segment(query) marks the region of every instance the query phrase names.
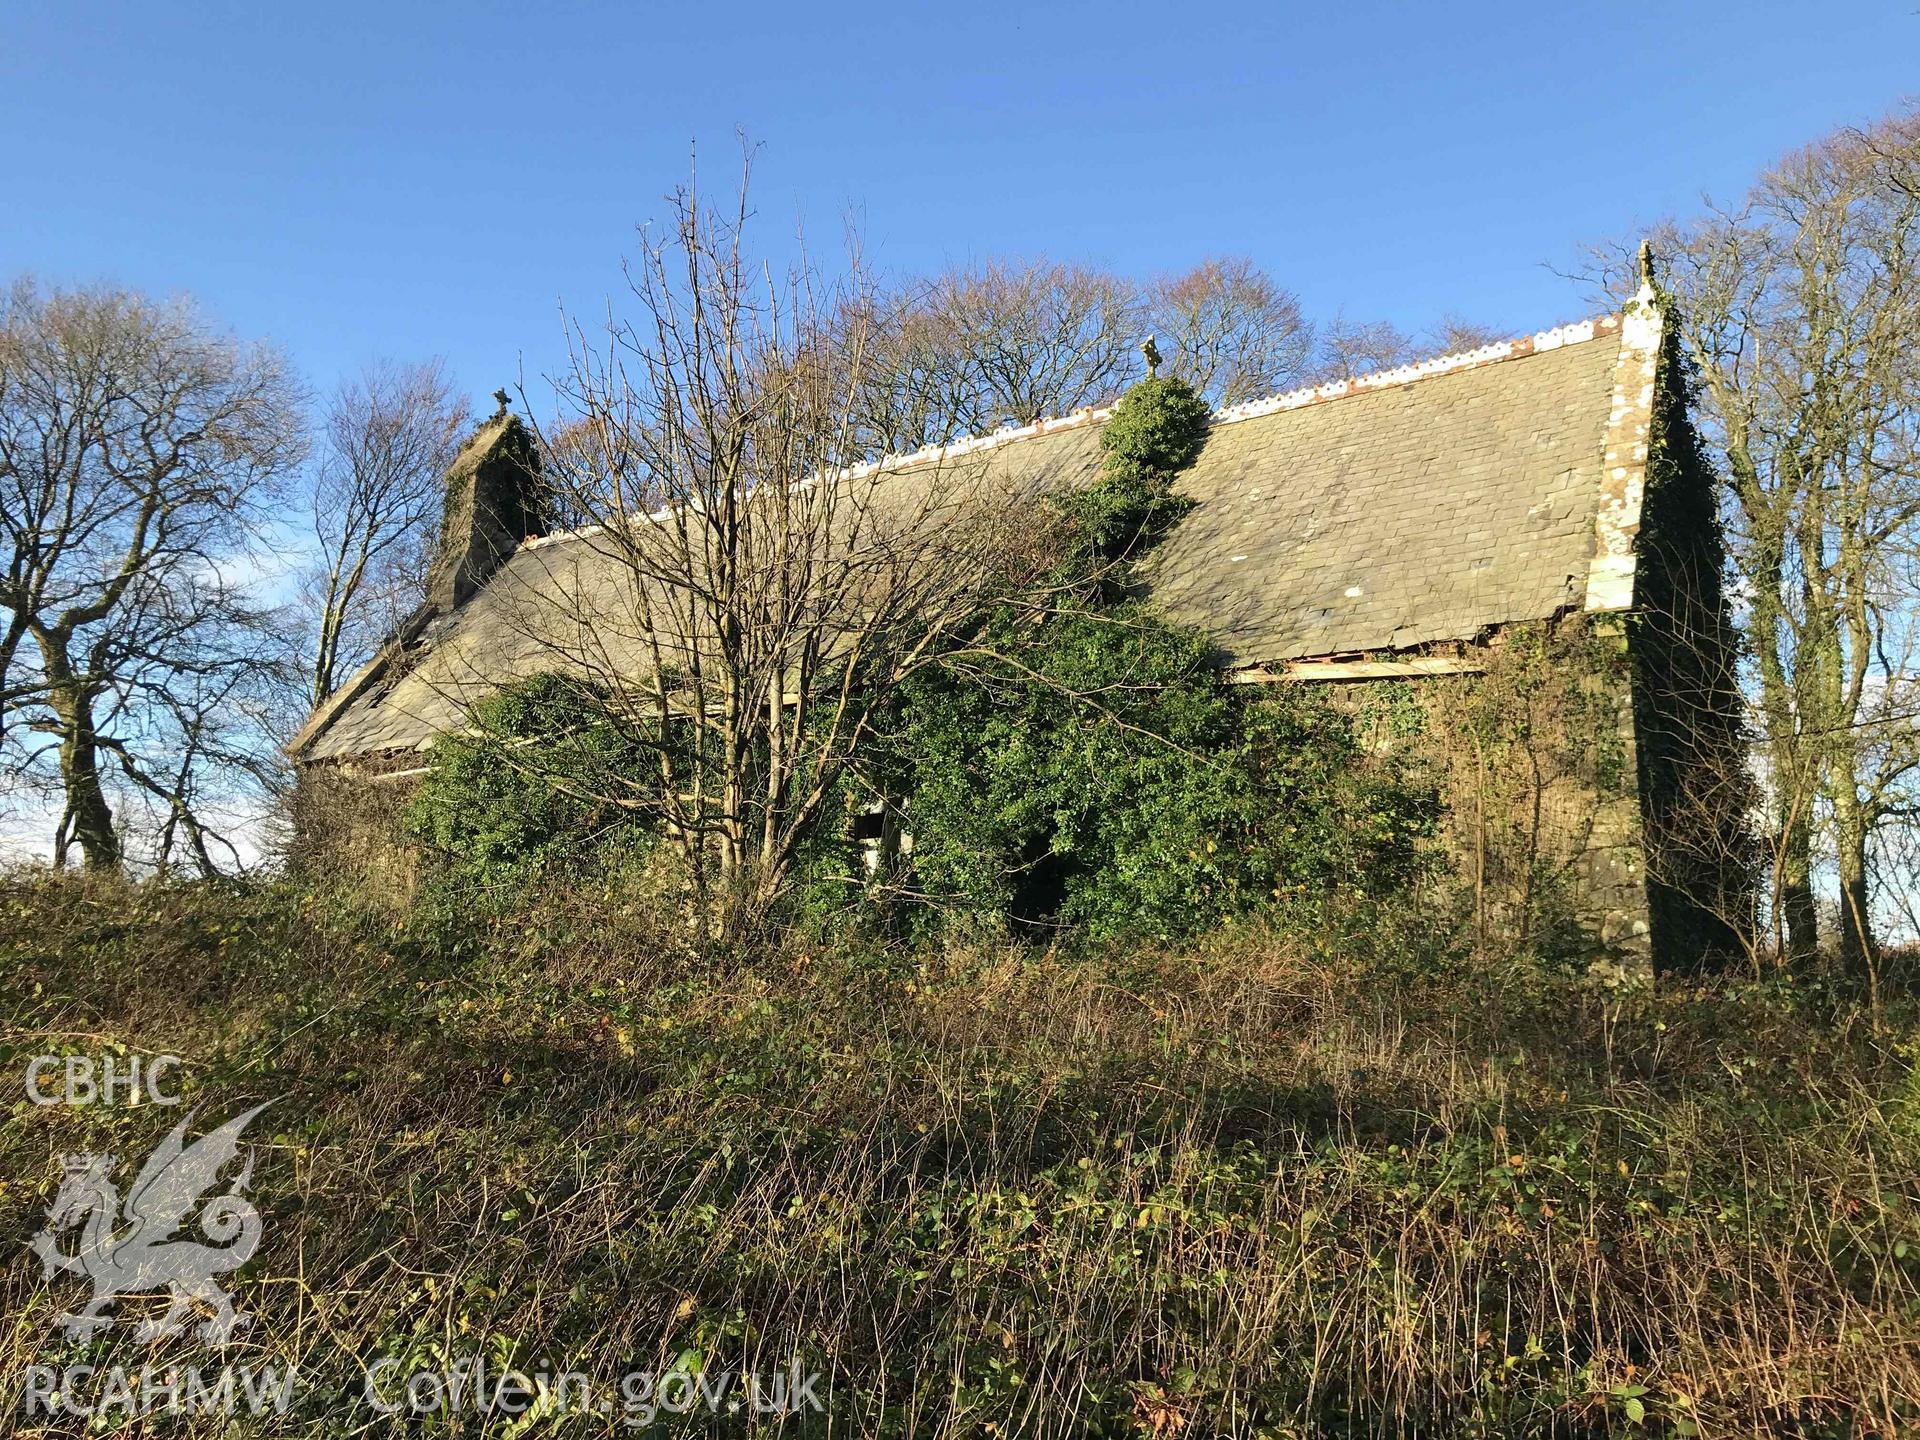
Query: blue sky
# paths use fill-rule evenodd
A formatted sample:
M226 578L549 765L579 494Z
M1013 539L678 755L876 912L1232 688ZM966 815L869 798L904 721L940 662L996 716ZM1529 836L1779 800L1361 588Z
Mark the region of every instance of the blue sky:
M1581 244L1740 189L1753 172L1788 148L1920 94L1920 17L1913 4L1624 6L848 5L287 3L118 5L0 0L0 272L192 292L241 333L273 337L321 388L368 358L444 355L478 407L501 380L550 371L561 357L559 306L591 313L619 283L619 260L700 142L708 175L728 176L737 126L763 143L756 192L764 242L780 253L803 222L817 250L838 253L844 216L855 214L873 260L905 273L995 253L1053 254L1149 273L1216 252L1252 255L1320 317L1337 309L1419 330L1450 310L1518 333L1581 314L1579 291L1544 267L1569 264Z

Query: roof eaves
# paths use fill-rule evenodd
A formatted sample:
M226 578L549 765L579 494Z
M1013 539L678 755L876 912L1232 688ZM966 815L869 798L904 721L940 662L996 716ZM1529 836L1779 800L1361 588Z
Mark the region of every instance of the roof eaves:
M297 759L309 751L347 706L384 675L393 661L440 611L428 602L418 607L357 671L317 705L300 730L285 745L285 753Z

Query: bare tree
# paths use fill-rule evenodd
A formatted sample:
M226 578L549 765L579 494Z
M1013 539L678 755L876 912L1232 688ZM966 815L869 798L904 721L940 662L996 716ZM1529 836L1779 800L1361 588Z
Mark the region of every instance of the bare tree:
M1317 383L1350 380L1383 370L1413 364L1431 358L1466 353L1510 337L1504 332L1451 312L1418 338L1385 321L1359 322L1338 314L1319 328L1311 377Z
M862 380L854 411L867 454L898 453L1015 423L1027 423L1112 399L1139 374L1138 346L1152 333L1170 371L1187 379L1215 405L1229 405L1318 379L1346 378L1405 361L1418 353L1412 340L1390 325L1332 322L1316 348L1316 333L1295 298L1246 258L1209 258L1191 269L1141 286L1107 272L1077 265L998 259L886 291L863 290L834 323L861 343L839 347L842 355L860 350ZM1443 343L1477 346L1484 331L1452 321Z
M574 542L528 552L553 570L535 585L519 628L538 650L532 665L587 677L613 721L658 762L657 772L608 800L658 811L709 925L733 928L764 912L787 884L801 847L831 811L852 758L868 741L875 718L908 674L958 646L984 595L1038 555L1035 523L1013 524L1018 498L991 494L981 471L931 463L903 473L861 468L861 403L886 308L864 294L845 304L817 294L805 269L779 279L756 269L745 252L746 182L734 206L718 211L691 188L676 194L666 235L628 267L639 318L613 322L592 346L577 332L571 372L561 379L565 441L545 446L546 480L569 510L590 520ZM1097 385L1108 361L1095 358L1056 370L1056 383Z
M1186 379L1213 404L1221 407L1280 391L1303 381L1312 350L1313 329L1303 316L1298 300L1245 257L1209 258L1183 274L1156 279L1145 291L1145 323L1166 355L1169 371Z
M821 345L845 371L857 362L859 385L851 388L858 443L869 455L899 453L1073 410L1114 397L1139 367L1134 348L1145 333L1133 286L1119 277L1086 267L1042 261L993 260L934 278L883 288L864 283L841 301L823 329L833 332L831 345Z
M1505 332L1478 322L1454 312L1450 312L1443 316L1431 333L1430 353L1434 355L1449 355L1466 353L1509 338Z
M972 386L983 420L1025 424L1113 398L1137 372L1137 305L1133 285L1118 276L1074 263L993 261L950 273L934 283L929 301L931 312Z
M77 844L90 868L119 865L124 850L105 775L109 766L133 791L162 805L169 837L184 837L209 864L201 801L208 772L257 747L220 733L240 712L228 704L262 662L259 640L270 627L248 600L243 547L256 504L300 456L297 396L274 353L218 334L187 301L161 303L111 288L44 293L20 281L0 301L0 496L8 556L0 597L8 618L0 658L0 741L9 771L31 779L53 765L61 804L55 855Z
M380 363L341 385L329 399L321 431L323 447L314 476L310 515L321 562L309 580L315 628L309 690L310 704L322 702L421 598L433 525L440 512L442 479L470 417L438 361L407 365Z
M1314 379L1323 382L1354 379L1371 372L1403 364L1413 356L1416 347L1410 337L1386 321L1358 322L1338 314L1319 328Z
M991 403L980 387L975 368L952 327L934 307L934 288L925 283L887 291L865 290L845 298L833 321L834 334L831 350L841 364L858 373L844 376L853 399L857 443L869 456L902 453L992 429Z

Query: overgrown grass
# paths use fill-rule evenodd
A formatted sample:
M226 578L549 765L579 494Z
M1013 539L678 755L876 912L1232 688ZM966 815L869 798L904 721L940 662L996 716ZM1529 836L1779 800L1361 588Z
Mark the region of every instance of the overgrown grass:
M1522 966L1476 967L1406 921L1344 933L1251 931L1171 954L777 951L701 966L667 954L617 902L578 896L484 929L395 929L342 899L295 888L134 888L24 876L0 887L0 975L11 1098L0 1140L0 1226L23 1239L39 1228L65 1152L113 1150L129 1175L180 1112L26 1104L20 1082L30 1054L182 1053L188 1099L217 1120L271 1096L252 1185L267 1236L234 1288L257 1317L227 1358L301 1369L289 1414L248 1428L306 1434L451 1432L446 1415L382 1418L360 1402L362 1368L385 1355L432 1367L462 1356L592 1374L618 1400L617 1375L634 1370L820 1370L826 1415L657 1417L663 1431L842 1435L1896 1434L1920 1422L1920 1098L1903 1044L1807 987L1733 985L1622 999ZM0 1370L13 1385L29 1363L186 1361L186 1341L136 1347L125 1324L82 1346L56 1337L52 1318L85 1292L20 1249L6 1262ZM536 1420L540 1433L626 1433L619 1409ZM466 1416L460 1433L511 1434L506 1418Z

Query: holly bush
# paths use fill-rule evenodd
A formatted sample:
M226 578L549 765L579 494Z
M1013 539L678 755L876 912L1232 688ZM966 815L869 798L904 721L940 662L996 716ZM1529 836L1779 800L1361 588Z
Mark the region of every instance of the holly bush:
M899 698L899 725L884 745L884 785L894 788L913 843L906 926L922 932L956 913L1006 915L1020 923L1064 926L1094 936L1187 936L1280 900L1381 893L1409 883L1419 872L1439 816L1434 794L1360 751L1349 718L1320 692L1299 687L1264 696L1221 684L1205 636L1159 621L1143 602L1069 609L1032 634L989 634L987 643L1018 659L931 672Z

